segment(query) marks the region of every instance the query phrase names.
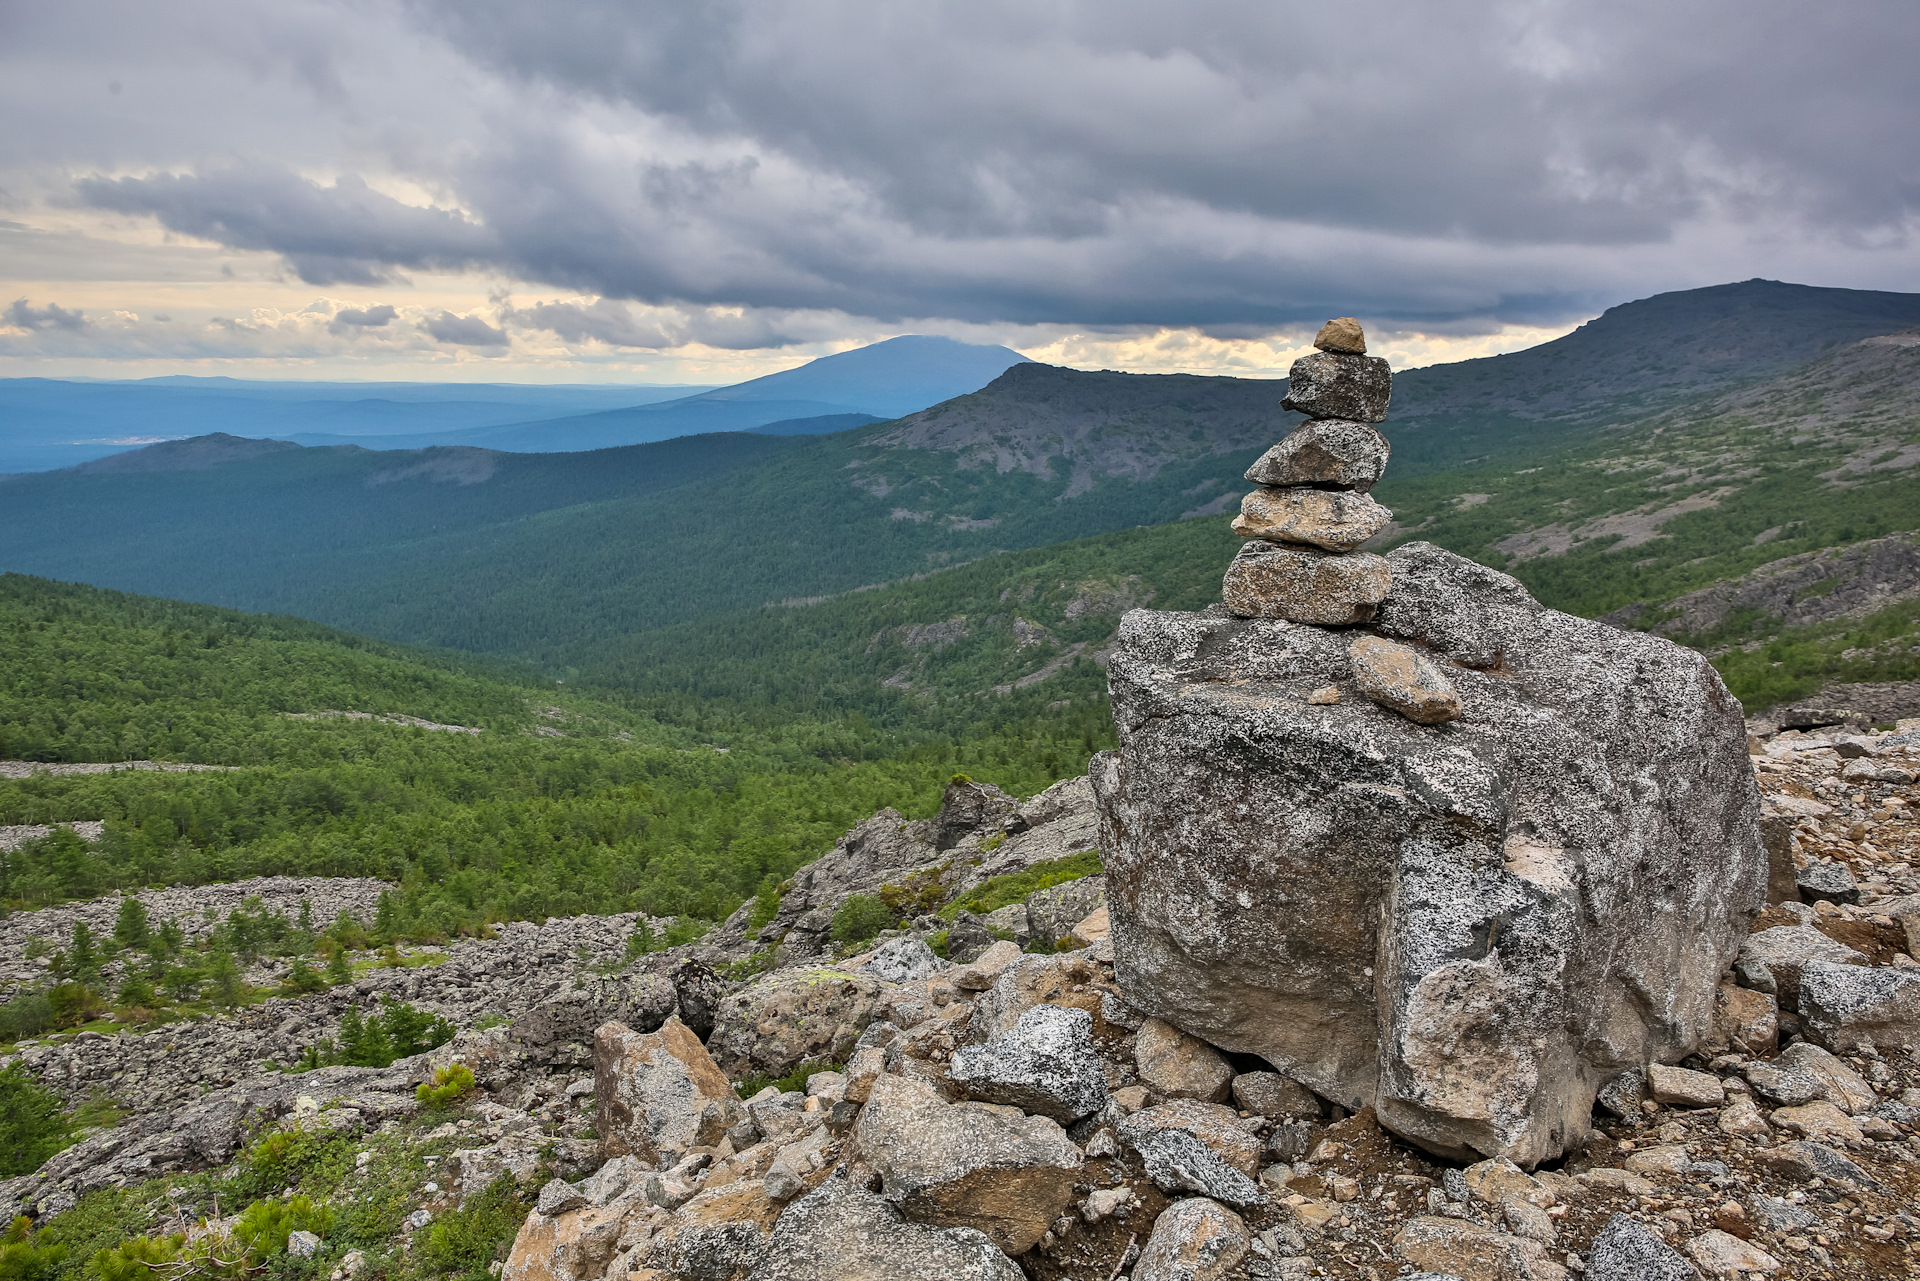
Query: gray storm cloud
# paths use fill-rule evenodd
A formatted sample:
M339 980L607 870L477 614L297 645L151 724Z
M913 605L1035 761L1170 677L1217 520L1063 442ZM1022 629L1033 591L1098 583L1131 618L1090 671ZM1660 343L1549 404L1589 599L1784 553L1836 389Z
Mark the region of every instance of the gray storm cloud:
M615 301L747 309L739 334L778 332L754 310L1091 326L1187 325L1233 334L1320 318L1331 308L1438 326L1472 318L1544 323L1634 294L1759 274L1919 289L1920 131L1914 131L1920 7L1893 0L1821 8L1782 0L1627 0L1606 6L1527 0L1492 5L1244 3L791 5L762 0L528 4L495 0L258 4L186 0L177 8L85 2L25 17L0 66L23 71L0 99L25 105L47 77L109 62L128 92L70 108L48 135L0 143L9 191L37 188L233 248L270 251L311 284L378 285L421 271L479 271ZM506 321L623 346L661 345L680 331L613 305L556 304L505 315ZM112 126L144 93L160 116Z

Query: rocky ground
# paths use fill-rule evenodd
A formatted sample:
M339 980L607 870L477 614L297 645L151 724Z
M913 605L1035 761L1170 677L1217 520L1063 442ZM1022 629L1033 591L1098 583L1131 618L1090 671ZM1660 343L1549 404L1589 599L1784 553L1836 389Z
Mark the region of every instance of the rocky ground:
M138 1032L55 1037L17 1049L18 1059L73 1101L105 1092L133 1114L0 1190L9 1207L52 1219L91 1191L153 1187L179 1172L225 1164L262 1132L299 1128L357 1147L370 1180L407 1165L405 1222L388 1249L336 1258L338 1276L391 1274L431 1223L449 1220L504 1173L534 1202L503 1269L511 1281L864 1276L1068 1279L1448 1275L1465 1278L1760 1276L1878 1278L1915 1274L1920 1202L1920 1012L1913 1003L1920 883L1913 866L1920 736L1784 733L1751 742L1776 864L1775 893L1722 989L1712 1038L1692 1057L1617 1080L1603 1094L1589 1142L1529 1173L1502 1161L1438 1160L1248 1059L1229 1055L1126 1008L1115 982L1098 876L1067 881L982 917L934 915L957 895L1089 849L1095 824L1084 779L1021 804L984 785L957 782L937 819L914 823L883 811L794 878L758 926L751 904L700 943L622 964L632 916L501 926L499 937L434 948L437 964L365 970L351 986ZM389 1068L289 1072L306 1042L385 992L448 1015L464 1030L449 1046ZM372 901L377 882L286 882L156 892L149 910L189 918L256 893L283 911ZM893 900L913 921L855 957L832 944L833 913L856 893ZM23 970L26 937L57 938L77 918L110 932L113 902L13 917L0 937L0 957ZM471 1067L480 1088L453 1113L422 1113L413 1090L453 1061ZM804 1088L736 1088L801 1070Z

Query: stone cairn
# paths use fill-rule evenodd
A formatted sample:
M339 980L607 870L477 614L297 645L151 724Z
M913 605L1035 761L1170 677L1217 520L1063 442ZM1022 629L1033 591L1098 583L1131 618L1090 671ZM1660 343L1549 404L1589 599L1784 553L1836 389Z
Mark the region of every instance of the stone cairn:
M1247 540L1224 576L1223 603L1237 616L1328 626L1369 623L1391 587L1392 573L1385 557L1357 549L1390 525L1393 513L1370 496L1390 460L1390 445L1374 425L1386 419L1393 378L1387 360L1367 356L1363 329L1353 317L1329 319L1314 339L1315 353L1293 362L1282 408L1307 414L1308 420L1261 456L1244 475L1262 487L1246 495L1231 529ZM1454 686L1437 665L1414 648L1363 634L1349 647L1355 682L1371 700L1429 725L1457 719L1462 709ZM1337 703L1338 688L1330 687L1311 696L1310 702Z

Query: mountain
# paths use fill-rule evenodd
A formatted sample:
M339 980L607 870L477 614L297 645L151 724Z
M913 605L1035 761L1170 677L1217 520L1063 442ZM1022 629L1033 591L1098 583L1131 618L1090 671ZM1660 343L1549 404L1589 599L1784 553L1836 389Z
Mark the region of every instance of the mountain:
M556 670L615 670L655 630L912 578L987 557L1140 526L1221 516L1247 488L1239 473L1293 421L1277 409L1284 384L1273 381L1085 372L1021 363L981 389L903 418L821 437L716 436L686 448L675 481L632 488L515 463L388 455L385 463L321 461L338 451L287 452L168 479L50 474L7 481L0 507L0 566L305 616L399 640L523 657ZM1399 513L1391 538L1423 537L1512 570L1548 602L1591 614L1668 598L1774 558L1918 525L1903 433L1916 416L1915 347L1851 337L1920 306L1920 298L1751 283L1632 303L1546 347L1528 364L1504 357L1402 373L1388 430L1396 456L1379 496ZM537 499L496 500L493 476L541 475ZM367 478L403 472L419 487L400 503ZM1763 336L1750 342L1687 335L1742 332L1739 319L1755 313ZM1636 313L1657 329L1652 347L1630 340ZM1613 399L1579 400L1581 388L1619 391ZM756 458L741 441L761 441L780 450ZM308 472L332 469L339 479L316 487ZM1518 395L1513 370L1527 370L1528 400Z
M979 389L1027 358L1006 347L967 344L939 337L905 336L816 359L800 367L670 401L498 428L432 437L408 437L408 445L465 444L505 450L538 451L589 449L666 439L676 435L756 430L776 422L859 415L875 421L894 418Z
M122 381L0 379L0 473L47 470L125 451L157 440L220 433L251 437L272 436L307 443L306 436L324 434L377 447L398 447L388 442L397 433L442 433L679 398L708 389L700 387L471 384L270 382L180 376Z

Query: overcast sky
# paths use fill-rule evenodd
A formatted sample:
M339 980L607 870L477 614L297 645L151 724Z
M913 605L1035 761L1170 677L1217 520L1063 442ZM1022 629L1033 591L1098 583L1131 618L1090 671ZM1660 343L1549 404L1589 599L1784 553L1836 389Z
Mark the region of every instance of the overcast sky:
M466 0L0 3L0 373L726 382L902 332L944 333L1078 366L1277 374L1327 315L1357 314L1402 366L1529 345L1635 296L1754 277L1920 292L1920 7L1911 0L1639 0L1478 4L981 0L945 4Z

